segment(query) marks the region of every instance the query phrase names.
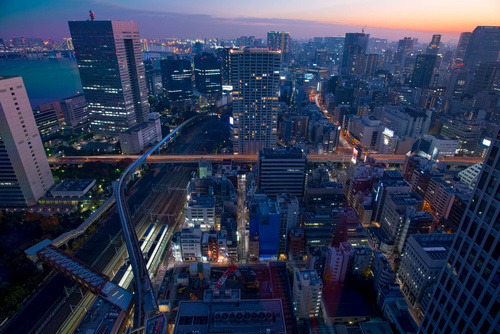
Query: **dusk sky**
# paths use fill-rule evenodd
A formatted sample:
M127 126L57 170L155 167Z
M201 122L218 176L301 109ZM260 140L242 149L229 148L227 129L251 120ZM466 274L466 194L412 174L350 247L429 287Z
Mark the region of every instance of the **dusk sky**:
M471 31L478 25L500 25L500 0L421 0L417 1L401 0L317 0L313 1L293 0L260 0L246 1L212 0L191 0L187 1L171 0L126 0L118 1L94 0L90 1L70 0L0 0L0 37L9 39L13 36L50 38L59 39L70 36L67 21L72 20L87 20L90 8L95 12L96 20L129 20L139 22L141 37L150 38L178 37L183 38L209 38L213 37L232 38L244 35L253 35L264 38L269 30L289 31L294 39L304 39L316 36L332 36L343 35L347 32L361 32L362 27L370 36L397 40L405 36L417 37L422 42L429 42L433 33L443 34L442 41L457 41L461 31Z

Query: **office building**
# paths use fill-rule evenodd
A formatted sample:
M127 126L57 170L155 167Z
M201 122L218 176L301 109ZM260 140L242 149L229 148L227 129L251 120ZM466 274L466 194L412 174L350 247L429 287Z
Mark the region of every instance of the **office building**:
M144 61L145 72L147 88L150 95L156 96L162 94L163 94L163 87L161 75L159 69L155 68L155 60L149 59Z
M175 232L172 238L172 253L176 261L200 261L202 258L202 245L201 247L203 233L199 225L196 226L182 229L181 231Z
M432 111L428 110L424 111L420 109L412 108L404 106L388 105L382 110L380 117L381 123L393 132L393 134L402 137L413 137L419 138L427 134L429 130L431 119Z
M500 61L493 62L483 62L478 66L468 91L472 94L476 94L484 91L488 91L492 90L495 84L498 84L498 73L500 73Z
M341 66L342 70L342 74L347 76L352 75L360 70L364 55L367 52L369 39L369 34L359 33L346 33L345 38L344 47Z
M383 54L387 49L388 40L387 39L375 38L370 38L369 41L368 48L368 52L376 54Z
M290 55L291 50L290 47L291 41L290 34L287 32L271 31L267 33L267 47L272 51L281 51L281 61L287 62L290 61Z
M432 37L432 39L427 48L426 53L426 54L433 55L437 55L439 51L441 36L440 34L434 34Z
M280 52L265 49L255 48L242 50L232 50L230 57L230 75L233 88L233 142L235 154L257 154L262 148L276 148L277 142L279 79L280 59Z
M454 99L459 99L467 92L472 80L472 76L470 71L465 70L460 68L457 68L453 70L447 90L447 94L452 95Z
M403 192L401 193L390 193L385 204L382 212L380 221L381 231L385 239L381 243L380 249L385 253L391 255L404 249L404 244L409 233L411 222L411 217L413 213L422 210L424 201L420 196L413 192Z
M255 195L249 207L249 234L258 244L258 257L261 261L268 260L277 260L278 256L278 250L280 227L280 212L276 200L272 199L265 195Z
M322 207L331 206L331 207L348 205L347 204L346 196L344 194L344 186L335 182L322 182L318 184L308 184L307 186L305 198L304 202L306 210L310 211L315 209L317 207Z
M137 124L147 120L150 111L149 107L139 32L137 23L131 22L109 21L91 21L70 21L69 25L83 88L90 115L92 131L99 135L117 137L120 132L127 130Z
M499 296L500 274L500 222L498 218L500 205L500 191L498 179L500 178L500 128L496 128L496 139L492 143L479 177L479 181L474 189L474 195L470 201L457 232L443 270L440 275L420 328L420 333L498 333L500 320L500 303Z
M474 74L482 63L488 63L497 61L500 50L500 26L478 26L473 31L466 50L464 60L466 69L471 70Z
M233 49L226 47L216 48L216 54L219 59L221 59L221 79L222 85L230 85L230 58L231 50Z
M159 113L150 113L148 120L135 125L127 130L121 132L119 135L121 150L123 154L137 154L142 152L149 145L154 144L162 140L162 136L161 125L159 117Z
M191 193L184 207L186 225L189 227L192 227L199 224L203 231L207 231L215 228L215 211L216 201L214 196L206 193Z
M35 109L37 109L41 112L42 112L50 110L54 110L55 111L57 115L57 119L59 123L64 124L65 120L65 116L62 109L61 102L62 101L52 101L54 102L45 103L40 105Z
M396 277L395 273L392 268L386 257L380 252L374 251L370 269L373 275L372 283L374 288L378 291L383 287L393 284L395 281Z
M373 189L373 212L372 221L380 222L383 209L389 196L389 194L407 192L411 191L411 185L407 181L403 179L401 172L393 170L385 170L380 180L374 184Z
M351 244L348 242L341 242L338 247L328 247L327 257L326 259L324 272L323 279L324 284L342 285L343 284L350 269L355 251Z
M60 103L66 125L73 127L88 122L89 118L89 111L85 97L86 96L82 94L60 100Z
M211 290L209 289L205 291L203 300L191 301L193 300L184 300L179 303L173 334L184 334L188 333L209 334L214 334L227 332L238 333L287 333L286 320L286 313L282 304L282 300L278 298L272 299L242 299L240 290L235 289L217 290Z
M304 257L305 253L305 234L303 228L294 228L289 231L288 236L288 260L293 261L302 261Z
M200 92L204 94L216 94L222 91L222 78L221 74L222 66L222 62L221 58L218 58L212 54L204 53L200 56L196 56L194 59L194 65L195 83L196 89Z
M60 130L61 128L56 111L56 110L52 109L43 111L35 110L33 112L35 120L40 136L42 140L46 140L48 138L53 134Z
M418 313L421 317L423 313L420 307L420 302L426 289L434 285L446 263L446 259L450 250L455 234L419 234L410 236L406 245L398 273L398 277L402 284L401 290L409 303Z
M273 197L281 193L289 193L290 195L302 198L304 195L306 180L307 156L298 148L286 148L272 149L266 148L259 152L259 164L258 168L259 176L259 182L258 186L260 192Z
M465 121L450 119L444 122L440 132L442 136L453 138L458 140L458 144L457 149L464 152L469 154L474 152L482 136L482 131L483 127L478 123L473 122L469 121Z
M347 129L350 136L355 140L357 144L364 148L373 149L378 148L380 141L381 135L384 128L381 125L381 121L372 116L368 116L364 115L362 117L355 115L351 115L347 118L349 119Z
M470 32L462 32L460 36L455 55L455 66L458 67L462 67L466 64L464 64L464 60L466 52L472 33Z
M193 89L192 76L193 74L191 62L186 59L162 59L160 62L163 87L167 98L169 102L173 103L186 101L191 99L193 95Z
M37 127L23 81L21 77L0 77L0 198L0 202L3 207L23 207L36 205L38 200L53 186L54 182Z
M394 135L394 131L388 128L384 128L384 131L382 132L382 136L379 144L378 151L381 154L395 154L397 150L400 139L398 136Z
M438 134L429 135L429 139L431 143L430 147L428 152L432 160L437 160L441 156L453 156L457 153L459 142L459 140L455 138L445 137Z
M287 245L288 241L287 237L289 232L293 229L297 228L298 216L299 218L300 210L299 202L296 196L293 196L288 193L282 193L277 195L277 203L280 214L279 244L278 245L278 254L286 254L288 247Z
M465 169L458 173L458 177L459 177L461 182L462 182L468 186L472 189L474 189L476 182L477 184L478 177L482 168L483 164L483 162L479 162Z
M404 38L405 39L399 40L397 49L394 55L394 60L399 63L401 63L404 57L412 52L413 50L415 40L410 37L404 37Z
M319 314L320 305L322 297L323 283L315 270L303 270L295 269L293 277L293 294L297 318L308 318L317 317Z
M423 54L417 56L415 65L411 79L411 87L426 88L430 86L436 60L438 56L431 54Z

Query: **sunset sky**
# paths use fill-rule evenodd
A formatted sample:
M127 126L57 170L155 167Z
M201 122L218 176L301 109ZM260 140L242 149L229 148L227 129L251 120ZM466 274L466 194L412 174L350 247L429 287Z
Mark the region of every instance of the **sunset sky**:
M69 37L68 20L87 20L90 8L96 13L96 20L129 20L139 22L141 37L152 38L177 37L182 38L201 38L220 37L233 38L242 35L253 35L264 38L269 30L289 31L294 39L304 39L316 36L332 36L343 35L347 32L361 32L362 27L367 26L365 30L372 37L387 38L391 40L397 40L405 36L417 37L422 42L429 41L433 33L439 33L443 35L442 41L457 40L461 31L472 31L477 25L500 25L500 0L402 0L317 0L313 1L295 0L254 0L250 1L208 0L123 0L119 1L107 0L82 1L78 0L0 0L0 38L9 38L13 36L52 38L58 39Z

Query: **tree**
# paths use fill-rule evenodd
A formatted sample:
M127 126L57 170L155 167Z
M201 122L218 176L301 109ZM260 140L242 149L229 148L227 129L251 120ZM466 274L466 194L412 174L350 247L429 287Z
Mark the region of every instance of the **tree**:
M51 216L43 216L40 220L40 226L44 232L46 232L53 231L55 227L57 227L59 224L59 219L58 217L54 215L49 215Z
M124 171L133 161L132 159L128 158L120 160L117 164L117 168L121 169L120 170L120 171Z
M38 214L32 212L28 212L27 211L25 220L28 221L35 221L40 220L41 216Z

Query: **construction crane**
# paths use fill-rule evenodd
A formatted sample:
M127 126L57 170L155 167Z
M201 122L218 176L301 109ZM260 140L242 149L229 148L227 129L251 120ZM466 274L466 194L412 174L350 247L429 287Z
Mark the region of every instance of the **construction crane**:
M365 25L362 29L362 33L364 33L364 31L367 26Z
M215 291L219 290L222 285L224 284L227 279L233 272L238 270L237 266L232 265L227 268L227 269L222 275L215 283L213 287L211 289ZM212 280L207 282L199 287L194 291L190 294L190 300L200 300L197 296L198 293L214 283L215 279Z

